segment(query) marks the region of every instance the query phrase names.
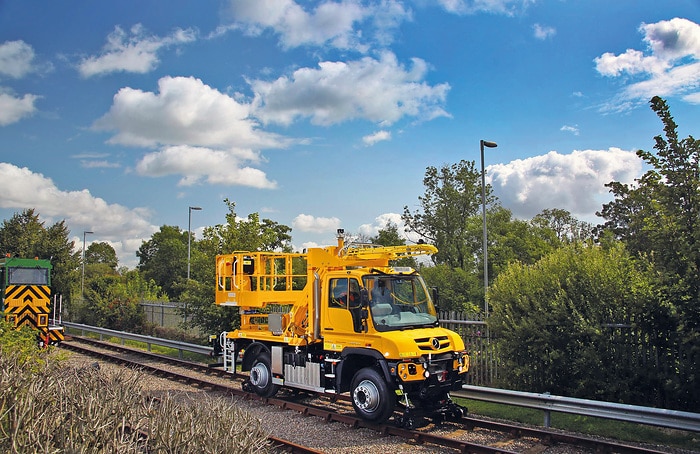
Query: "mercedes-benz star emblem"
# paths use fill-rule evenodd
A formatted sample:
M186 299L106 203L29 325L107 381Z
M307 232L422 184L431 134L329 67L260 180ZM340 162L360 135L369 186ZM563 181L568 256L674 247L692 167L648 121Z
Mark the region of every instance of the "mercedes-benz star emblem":
M440 343L438 339L433 337L431 341L433 349L438 350L440 347Z

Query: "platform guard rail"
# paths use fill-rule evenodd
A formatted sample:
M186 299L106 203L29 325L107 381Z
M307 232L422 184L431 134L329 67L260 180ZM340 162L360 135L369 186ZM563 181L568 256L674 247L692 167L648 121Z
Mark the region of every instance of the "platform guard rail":
M551 412L558 412L589 416L696 432L700 432L700 413L695 413L589 400L551 395L546 393L532 393L468 385L464 385L461 391L451 392L452 397L484 401L543 410L544 414L544 427L550 427ZM94 333L99 335L101 341L105 336L120 339L123 345L125 339L145 343L150 351L152 345L156 345L176 349L181 357L185 351L208 355L212 353L211 347L118 331L75 323L63 322L67 329L80 331L82 336L86 333Z

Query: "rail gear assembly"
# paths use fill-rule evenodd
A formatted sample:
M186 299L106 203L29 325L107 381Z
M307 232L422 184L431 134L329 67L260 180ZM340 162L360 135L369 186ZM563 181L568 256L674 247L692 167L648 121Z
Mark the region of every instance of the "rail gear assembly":
M243 387L265 397L273 396L281 386L319 393L349 393L356 413L365 420L378 423L387 421L399 405L404 411L396 420L400 425L412 427L419 418L460 419L466 410L450 400L450 391L460 389L469 368L469 357L458 333L439 327L436 310L422 277L411 267L391 267L390 260L436 253L438 249L428 244L385 247L346 244L339 230L338 245L322 248L311 248L305 253L236 252L216 257L216 305L237 306L240 312L240 329L211 337L215 352L223 356L222 368L233 373L240 354L241 370L250 374Z

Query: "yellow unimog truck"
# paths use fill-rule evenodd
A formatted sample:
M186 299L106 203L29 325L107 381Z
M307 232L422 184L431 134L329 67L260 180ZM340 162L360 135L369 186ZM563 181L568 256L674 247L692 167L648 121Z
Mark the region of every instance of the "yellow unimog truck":
M404 411L395 419L400 426L413 427L419 418L460 419L466 410L450 400L450 391L460 389L469 368L469 357L461 337L455 332L439 327L433 299L422 278L413 268L391 266L391 262L402 258L437 253L437 248L427 244L385 247L363 244L345 244L342 230L338 230L338 246L308 249L305 253L240 252L216 256L216 305L239 307L240 328L211 337L215 353L223 357L219 366L234 374L239 361L243 372L250 372L243 387L265 397L272 397L281 386L317 393L349 393L356 413L365 420L380 423L387 421L398 407Z

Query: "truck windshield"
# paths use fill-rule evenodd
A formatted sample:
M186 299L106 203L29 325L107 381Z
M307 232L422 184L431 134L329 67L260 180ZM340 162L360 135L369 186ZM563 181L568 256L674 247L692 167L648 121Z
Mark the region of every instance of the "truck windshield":
M397 330L434 325L437 321L436 311L427 291L423 279L418 275L399 276L391 275L368 275L363 277L363 283L369 294L369 307L372 320L375 327L378 331L386 331Z

